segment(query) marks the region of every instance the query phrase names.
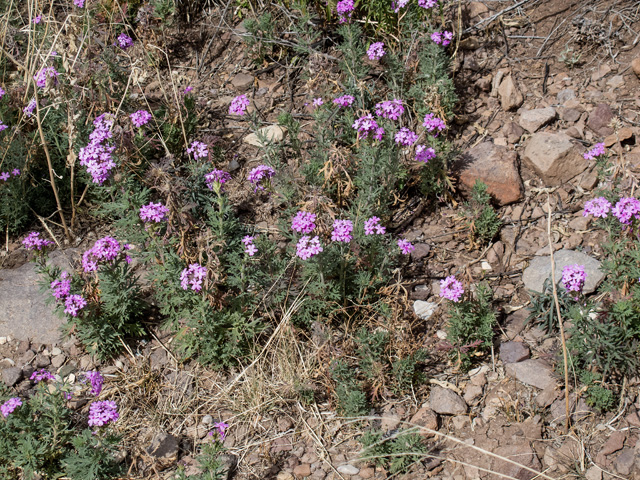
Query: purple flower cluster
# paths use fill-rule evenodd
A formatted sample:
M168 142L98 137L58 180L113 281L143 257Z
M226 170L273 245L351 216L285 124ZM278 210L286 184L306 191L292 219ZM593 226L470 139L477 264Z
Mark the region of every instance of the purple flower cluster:
M587 160L593 160L600 156L605 154L605 147L604 143L598 143L594 145L592 149L583 154L584 159Z
M423 126L431 133L436 136L442 131L446 129L446 125L443 120L437 117L432 113L430 113L425 116L423 123Z
M34 97L28 104L24 107L23 112L27 117L31 117L36 107L36 101Z
M373 216L364 222L364 229L365 235L373 235L375 234L380 235L386 233L386 228L380 224L380 218L376 216Z
M117 42L115 45L119 46L122 49L126 49L132 46L133 46L133 39L125 33L121 33L117 38Z
M74 0L74 5L80 8L83 8L85 0Z
M8 128L8 126L2 123L4 122L0 121L0 131L2 131Z
M367 51L367 55L370 60L379 60L385 55L384 44L383 42L375 42L370 45Z
M438 0L418 0L418 5L423 8L428 9L432 8L436 6L438 2Z
M339 18L339 23L343 23L347 22L347 19L350 19L353 12L355 8L353 0L340 0L336 6L336 10L338 14Z
M79 311L83 309L87 304L86 300L80 295L75 294L73 295L69 295L65 300L65 306L64 313L65 313L74 317L77 317Z
M58 73L54 67L44 67L33 77L36 82L36 85L40 88L45 88L47 84L47 79L52 77L54 85L57 81Z
M349 107L354 103L355 99L352 95L343 95L339 97L338 97L333 100L333 103L339 105L339 106L344 108Z
M199 292L202 288L202 283L205 278L207 274L207 269L199 264L195 263L189 265L189 267L184 269L181 274L181 285L184 290L188 290L190 288L194 291Z
M33 18L32 23L37 24L39 24L40 23L42 18L42 14L40 14Z
M312 105L317 108L318 107L322 106L324 103L323 99L320 97L313 99Z
M144 110L138 110L130 115L130 118L134 126L139 128L147 124L151 120L152 116L148 111Z
M379 102L375 106L375 111L376 115L381 117L386 118L393 120L398 120L404 111L403 102L401 99L393 99L395 100Z
M379 126L371 114L366 115L358 119L353 123L352 127L360 133L362 138L367 138L370 132L376 140L381 140L385 132L383 128Z
M55 245L53 244L55 243L46 239L40 238L40 232L32 232L23 239L22 243L27 250L37 250L39 251L49 246Z
M221 441L223 441L226 437L226 429L230 426L226 423L222 422L216 422L213 426L215 429L215 433L214 431L208 433L209 436L213 436L216 432L219 436Z
M219 184L220 187L227 182L231 180L231 175L227 172L217 169L212 170L212 171L205 175L205 182L207 186L210 190L214 190L214 184Z
M275 171L272 167L265 165L259 165L250 171L248 177L249 182L254 185L254 192L257 192L259 190L264 190L264 186L262 184L263 180L269 179L275 175Z
M23 404L19 397L13 397L4 402L0 407L0 411L5 418L15 410L15 409Z
M403 126L395 135L395 143L400 145L409 146L413 145L418 139L418 135L414 132Z
M350 220L335 220L333 224L333 230L331 236L332 241L347 243L352 240L353 222Z
M464 290L462 285L454 276L450 276L440 281L440 296L444 298L448 299L454 302L458 302L463 294Z
M50 287L52 290L52 295L58 300L62 300L66 298L70 293L71 285L71 279L69 275L66 271L62 271L59 278L50 283Z
M296 255L303 260L308 259L317 254L323 251L318 235L312 238L309 236L304 236L299 239L296 248L297 250Z
M37 384L41 381L46 380L55 380L55 379L54 375L49 372L45 369L39 369L41 370L34 371L30 377L30 380Z
M246 110L250 103L250 100L244 94L238 96L233 99L230 105L229 110L229 114L237 115L242 116L246 114Z
M194 159L197 160L200 158L208 157L209 153L207 144L197 141L193 141L187 149L187 153L193 155Z
M109 173L116 165L111 155L115 149L115 146L109 145L108 140L112 138L111 128L114 122L110 114L105 113L96 118L93 123L95 128L90 135L90 143L85 147L81 148L78 157L82 166L86 166L89 174L91 174L93 183L102 184L107 180Z
M599 218L606 218L611 209L612 205L606 198L602 197L597 197L585 203L583 215L585 217L589 215Z
M97 271L99 263L105 262L103 263L111 262L116 259L122 248L119 242L111 236L106 236L97 240L92 248L84 252L82 259L82 264L84 272L87 273Z
M316 215L312 213L302 211L298 211L296 215L292 218L292 230L305 234L309 233L315 229L316 225L315 226Z
M6 91L0 87L0 100L6 93Z
M84 375L84 383L89 380L91 387L90 394L94 396L98 396L101 392L104 384L104 379L100 372L96 371L87 371Z
M392 3L392 7L395 13L397 13L409 3L409 0L396 0L398 1L393 0Z
M247 235L248 236L243 237L242 241L245 246L245 253L249 255L249 256L253 256L258 252L257 248L254 244L255 237Z
M402 253L402 254L407 255L414 251L415 247L407 240L403 239L398 239L397 244L400 249Z
M640 202L638 199L631 197L624 197L618 201L612 210L613 215L624 225L631 225L633 219L631 218L640 219Z
M453 33L449 31L445 31L441 32L436 31L431 34L431 38L434 43L444 46L448 46L451 42L453 38Z
M141 206L139 214L141 219L145 222L153 222L158 223L166 219L169 212L169 208L160 203L154 203L152 202L147 205Z
M117 410L117 406L115 402L106 400L108 401L100 401L94 402L90 405L88 423L89 426L103 426L108 423L117 421L119 417Z
M580 293L581 292L585 282L586 278L586 273L583 265L568 265L563 268L562 277L562 281L563 285L567 291Z
M427 147L424 145L417 145L415 151L415 160L426 163L430 160L436 157L436 151L431 147Z
M3 172L1 173L0 174L0 180L7 181L9 180L10 176L9 172ZM20 170L16 168L10 173L15 177L20 175Z

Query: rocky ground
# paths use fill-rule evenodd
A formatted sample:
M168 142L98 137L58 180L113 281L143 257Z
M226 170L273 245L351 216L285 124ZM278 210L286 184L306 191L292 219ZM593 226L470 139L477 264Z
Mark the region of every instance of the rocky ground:
M444 337L436 279L454 273L491 281L501 310L500 329L492 356L466 375L448 367L429 373L429 385L410 397L387 401L368 421L392 435L402 425L418 425L432 452L401 478L473 479L478 478L640 478L640 400L637 377L629 380L618 408L605 416L592 411L572 388L572 428L566 432L563 383L551 367L560 348L558 340L525 323L530 290L539 291L550 272L548 222L551 217L551 242L558 270L568 264L586 264L589 292L603 279L598 269L604 235L582 215L582 206L598 188L607 188L607 181L598 178L594 163L583 159L582 153L601 140L609 149L623 187L632 192L640 171L640 46L632 34L638 2L530 2L488 21L508 5L503 1L472 2L466 8L465 35L456 56L456 76L461 100L454 142L462 153L453 168L461 192L467 192L478 177L488 184L504 224L498 240L485 250L470 245L457 210L446 206L433 213L417 209L403 235L417 247L404 271L416 321L426 322L425 344L434 345ZM229 450L226 459L236 479L348 479L390 478L384 470L360 459L359 426L338 417L329 403L309 406L291 400L284 385L273 384L266 392L255 392L256 383L269 377L266 361L289 353L287 365L304 376L314 365L290 354L287 336L253 368L223 373L207 371L195 363L179 363L171 350L171 338L159 330L136 350L106 364L98 364L71 339L60 340L56 332L61 322L45 303L26 253L16 241L4 252L0 283L0 368L3 381L22 395L34 387L28 376L37 368L46 368L73 383L77 372L97 367L108 379L104 395L119 398L124 411L141 420L126 432L133 475L169 479L178 460L192 470L195 441L205 437L213 422L223 420L232 425L225 443ZM257 73L245 56L240 27L221 35L212 48L227 52L198 76L185 70L185 79L202 93L200 102L212 111L240 92L251 91L267 118L295 96L283 69ZM209 135L244 140L228 169L251 168L256 146L248 142L241 126L210 115ZM97 238L95 233L55 252L52 259L61 266L75 263L80 252ZM295 95L311 98L318 76L312 76ZM159 83L149 82L143 91L149 96L162 95ZM323 346L317 338L307 353L311 359ZM81 410L85 403L80 396L73 406Z

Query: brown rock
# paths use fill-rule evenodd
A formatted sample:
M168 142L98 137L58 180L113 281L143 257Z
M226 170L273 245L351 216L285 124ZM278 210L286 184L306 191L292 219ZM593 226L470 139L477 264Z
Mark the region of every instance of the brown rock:
M608 136L603 140L605 147L609 147L613 146L616 142L623 142L632 138L633 136L633 131L627 127L622 127L619 131Z
M505 368L507 375L514 377L521 382L528 385L534 386L540 389L544 389L555 384L556 380L552 377L552 369L547 364L540 360L536 359L530 359L522 362L507 364Z
M630 448L624 448L618 455L615 460L614 464L617 471L620 475L628 476L631 472L631 470L635 462L635 454L634 449Z
M601 103L596 106L590 113L587 124L593 131L603 136L611 135L614 131L609 125L614 116L614 112L609 105Z
M569 136L561 133L538 132L532 136L525 149L523 161L542 178L546 185L555 186L566 182L584 171L588 166L588 162L584 160L577 146L573 144Z
M506 137L509 143L514 144L518 142L524 133L524 129L519 125L515 122L511 121L511 122L506 123L502 130L503 135Z
M614 431L610 436L599 452L599 455L609 455L618 451L623 448L626 435L625 431Z
M632 69L636 75L640 78L640 57L636 57L636 58L632 60L631 65Z
M429 405L433 411L440 414L455 415L466 413L468 408L463 398L452 390L436 385L432 387L429 399Z
M522 127L531 133L534 133L542 127L556 118L556 110L552 107L546 107L546 108L527 110L523 110L520 116L519 123L521 127Z
M366 467L359 470L359 476L363 479L367 480L368 479L373 478L375 471L372 467Z
M575 123L580 119L581 113L579 110L572 108L559 108L558 111L560 118L564 121L568 123Z
M254 76L243 73L239 73L234 77L232 81L232 85L239 91L245 91L249 89L253 85L254 81Z
M463 17L468 23L474 24L480 21L488 16L489 10L487 6L483 3L478 1L472 1L464 8L463 13Z
M410 420L410 424L413 426L417 426L422 427L419 432L421 436L427 438L433 436L433 433L430 431L438 431L438 416L434 411L427 407L423 407L416 412Z
M160 468L165 468L170 466L177 461L179 449L179 439L172 435L162 432L157 434L153 439L150 446L147 449L147 453L153 457L154 457Z
M474 147L460 156L457 162L460 184L465 192L470 192L477 179L483 181L488 187L488 191L500 206L520 201L523 197L524 190L518 168L518 161L517 154L504 147L498 146L490 142L484 142Z
M530 351L528 347L521 342L510 341L500 344L500 358L505 364L512 363L516 363L528 359L530 356Z
M297 465L293 470L293 474L298 478L303 478L307 477L311 475L311 465L307 463L302 463L304 464Z
M524 97L517 86L511 75L510 75L502 80L498 89L498 93L503 110L507 111L515 109L521 106L524 101Z
M537 477L536 474L522 467L527 467L536 470L541 470L541 464L535 452L532 448L528 441L520 444L502 446L497 448L495 452L496 454L518 463L520 465L516 465L499 460L494 460L494 470L499 473L513 478L517 478L523 480L530 480Z

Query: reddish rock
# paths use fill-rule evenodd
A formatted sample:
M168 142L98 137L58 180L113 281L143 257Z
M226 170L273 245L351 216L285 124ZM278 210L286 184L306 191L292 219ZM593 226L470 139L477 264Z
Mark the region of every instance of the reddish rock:
M498 91L499 96L502 108L506 111L513 110L521 106L524 101L524 97L517 86L511 75L509 75L501 81Z
M416 412L410 420L410 425L422 427L418 433L422 436L426 438L433 436L432 431L438 431L438 416L434 411L427 407L423 407Z
M310 464L306 463L302 463L304 464L297 465L293 470L293 474L298 478L303 478L307 477L311 475L311 468Z
M517 478L523 480L530 480L534 478L539 478L536 474L522 467L527 467L539 472L542 466L538 457L528 441L520 444L502 446L497 448L495 452L499 456L504 457L515 462L520 465L515 465L512 463L508 463L501 460L495 459L493 470L498 473L513 478Z
M600 451L598 455L609 455L618 451L623 448L626 435L625 431L614 431L610 436Z
M583 172L588 166L588 162L581 156L581 150L573 143L568 135L559 133L538 132L531 137L525 149L523 159L526 165L537 173L548 186L556 186L566 182Z
M605 147L610 147L619 141L621 143L632 138L633 136L633 131L627 127L622 127L619 131L608 136L603 140Z
M460 156L457 162L460 184L464 192L469 193L478 179L488 185L488 191L500 206L520 201L523 197L524 189L518 169L518 161L517 154L504 147L495 145L491 142L484 142L474 147Z
M524 133L524 129L519 125L515 122L511 121L511 122L506 123L502 130L503 135L506 137L509 143L514 144L518 142Z
M609 105L601 103L597 105L595 109L593 109L589 116L587 124L592 130L602 136L610 135L615 132L609 125L614 116L614 112Z

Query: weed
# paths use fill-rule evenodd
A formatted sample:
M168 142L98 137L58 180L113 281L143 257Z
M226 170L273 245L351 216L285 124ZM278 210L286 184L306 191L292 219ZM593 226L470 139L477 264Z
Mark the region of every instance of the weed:
M371 461L377 465L383 467L394 475L407 473L410 467L421 460L427 452L427 448L419 434L400 431L396 432L389 436L384 434L384 432L372 430L365 433L360 440L363 446L363 450L361 454L361 458Z
M472 189L470 201L465 205L464 212L465 218L470 230L470 242L476 241L482 244L486 244L493 240L500 230L502 222L497 213L491 204L491 198L486 184L478 179Z

